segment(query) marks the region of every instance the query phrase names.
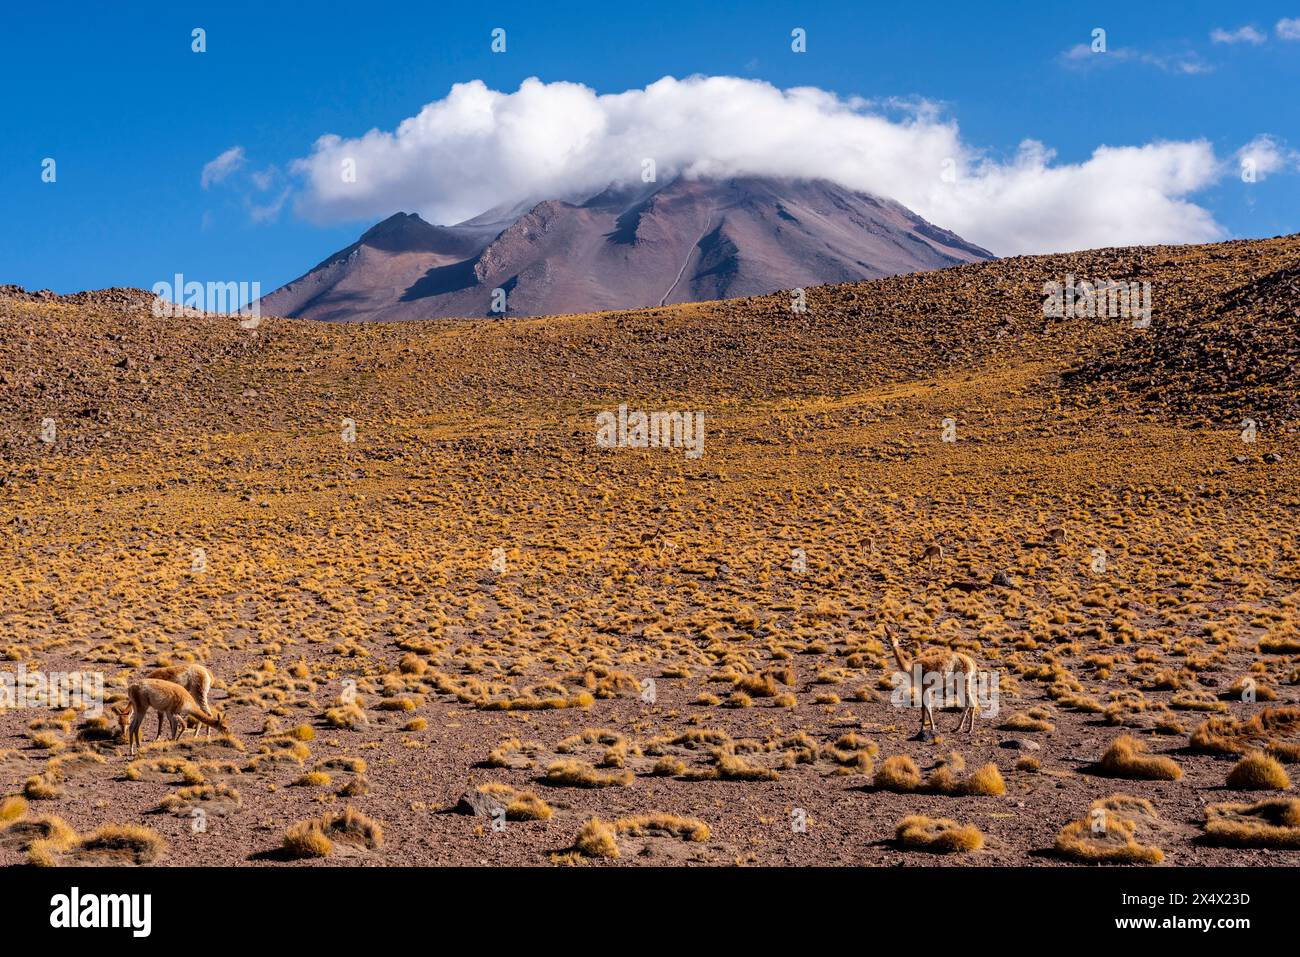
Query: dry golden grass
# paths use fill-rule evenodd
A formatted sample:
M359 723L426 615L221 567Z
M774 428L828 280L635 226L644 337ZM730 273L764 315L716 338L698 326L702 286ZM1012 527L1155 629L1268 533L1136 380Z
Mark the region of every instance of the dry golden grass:
M1253 804L1231 803L1211 804L1206 809L1205 835L1208 842L1229 847L1290 849L1300 848L1300 798L1278 798L1266 800Z
M57 816L48 814L31 815L25 814L6 821L0 821L0 842L11 846L20 851L27 851L35 841L46 840L50 841L52 847L69 846L76 838L76 833L67 823Z
M920 772L914 760L908 755L896 755L885 759L877 770L874 777L874 786L880 789L902 793L912 792L920 789L923 783Z
M496 782L490 782L479 786L474 789L476 793L492 799L493 803L505 811L506 819L515 821L538 820L549 820L554 813L552 808L542 799L532 792L519 790L507 784Z
M1005 784L996 765L990 762L980 767L959 785L959 793L966 795L1001 796L1006 792Z
M1175 781L1182 777L1183 771L1172 758L1147 754L1147 744L1126 735L1115 739L1106 750L1099 763L1100 768L1109 775L1129 779Z
M223 783L198 785L182 788L164 798L158 807L173 812L187 811L197 807L202 807L204 803L219 802L238 807L242 802L239 792L231 786Z
M1081 820L1068 823L1057 836L1054 843L1055 850L1067 859L1088 863L1156 864L1164 860L1164 852L1160 848L1139 843L1134 834L1135 827L1132 821L1114 817L1103 832L1093 831L1091 821Z
M336 792L339 797L358 797L370 793L370 785L368 779L363 775L354 775Z
M357 850L375 850L383 844L383 828L378 822L348 806L341 811L325 815L319 818L297 822L286 831L282 843L284 849L291 857L323 857L331 855L339 844Z
M333 708L325 712L324 720L330 727L354 730L369 726L369 720L364 710L356 704L348 704Z
M1005 783L996 765L990 762L962 778L965 763L959 754L953 753L944 758L943 762L923 779L913 759L905 755L899 755L886 759L876 772L873 783L876 788L901 793L928 793L952 796L1000 796L1006 793Z
M596 817L585 823L574 843L574 849L586 857L619 858L618 835L642 836L659 834L690 842L701 843L709 840L711 833L707 824L697 819L659 812L622 818L609 822Z
M22 817L28 811L28 804L23 797L14 795L3 798L0 802L0 825L6 824Z
M599 788L631 785L634 776L629 772L625 771L617 773L601 773L587 763L573 758L552 763L547 769L544 780L550 785L586 788Z
M719 750L715 756L715 766L717 778L723 780L756 782L777 780L780 776L778 771L774 769L759 767L730 752Z
M1300 745L1300 706L1266 707L1248 718L1240 719L1229 716L1210 717L1193 732L1190 743L1193 750L1211 754L1242 754L1252 750L1277 748L1294 749Z
M612 825L598 818L593 818L584 825L579 833L574 846L582 854L589 857L616 858L620 856L615 830Z
M23 789L23 796L30 800L53 800L62 797L63 793L56 783L44 775L33 775L24 782Z
M75 846L79 836L67 823L51 814L24 820L7 829L7 833L18 837L16 843L19 849L26 851L28 863L37 866L58 866L60 855Z
M166 843L162 836L149 828L128 824L106 824L84 835L77 835L65 826L55 826L49 836L33 841L27 849L29 863L38 866L60 866L65 864L85 866L142 865L156 861L166 849Z
M679 775L685 772L686 766L684 762L676 758L670 757L663 757L658 759L652 769L651 774L655 776L672 776Z
M1253 752L1242 758L1229 772L1226 779L1227 787L1240 790L1286 790L1292 785L1285 770L1277 760L1263 753Z
M1085 818L1067 824L1056 837L1054 847L1057 853L1070 860L1087 863L1157 864L1164 860L1164 851L1157 846L1140 843L1138 832L1142 825L1158 818L1154 807L1147 800L1126 795L1114 795L1093 802Z
M621 818L614 822L614 830L621 834L642 835L653 832L660 832L678 837L684 840L698 843L708 841L711 835L708 825L697 819L661 812Z
M296 858L325 857L333 852L333 843L323 832L319 821L314 819L295 823L288 828L283 837L283 847L289 855Z
M919 850L935 853L950 853L979 851L984 845L984 837L974 825L960 825L949 819L936 819L913 814L900 821L896 829L896 840L902 848Z
M199 766L185 758L169 758L138 759L130 762L127 766L125 773L128 780L141 780L151 777L175 776L187 784L201 784L205 780Z
M1012 715L1000 726L1002 730L1029 732L1048 732L1054 730L1054 724L1046 718L1045 714L1041 715L1033 713L1017 713Z

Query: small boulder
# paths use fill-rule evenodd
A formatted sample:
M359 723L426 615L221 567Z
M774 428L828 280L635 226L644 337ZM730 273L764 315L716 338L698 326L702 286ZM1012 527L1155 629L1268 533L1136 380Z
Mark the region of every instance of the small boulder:
M501 804L491 795L482 793L475 788L462 794L458 800L455 809L458 813L467 814L480 817L492 817L501 810Z

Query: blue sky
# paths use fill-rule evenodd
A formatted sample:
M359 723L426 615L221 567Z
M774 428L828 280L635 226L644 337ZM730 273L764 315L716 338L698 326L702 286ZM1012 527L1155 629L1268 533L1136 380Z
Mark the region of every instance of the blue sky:
M786 87L814 86L845 97L922 99L936 103L969 147L1009 164L1023 139L1037 140L1055 152L1054 163L1084 164L1097 147L1205 140L1222 161L1263 133L1280 149L1280 169L1249 184L1236 175L1219 176L1187 197L1231 237L1258 237L1300 230L1299 128L1300 40L1280 37L1277 21L1300 18L1300 0L1290 4L1181 3L1162 12L1132 2L1112 4L779 4L751 3L564 4L312 3L310 15L277 3L134 3L128 12L96 3L6 5L0 30L0 85L5 97L0 174L0 281L63 292L117 285L148 287L181 271L189 279L259 281L268 292L356 238L389 200L402 209L401 192L371 195L371 215L304 217L311 190L290 164L309 155L322 133L354 138L373 128L388 131L467 80L510 94L528 77L585 84L601 95L643 88L664 76L736 76ZM226 179L201 186L204 164L239 145L243 163ZM1106 29L1107 59L1069 55L1097 26ZM507 53L491 53L491 30L507 29ZM807 53L792 53L790 31L807 30ZM191 29L206 30L207 52L191 52ZM42 160L56 160L56 182L42 182ZM1233 33L1237 42L1213 42L1215 28ZM455 194L456 182L442 182L440 195Z

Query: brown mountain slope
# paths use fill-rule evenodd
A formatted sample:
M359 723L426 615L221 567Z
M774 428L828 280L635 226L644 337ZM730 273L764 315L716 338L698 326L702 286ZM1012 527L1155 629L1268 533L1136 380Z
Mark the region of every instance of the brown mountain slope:
M788 295L468 326L446 322L348 327L269 318L252 334L225 317L154 319L146 292L117 290L61 297L0 286L0 397L8 411L0 428L0 452L19 457L42 450L33 423L48 415L61 421L61 442L110 445L158 434L162 425L209 428L257 415L290 426L295 417L356 401L392 416L415 409L479 408L526 399L580 404L608 394L773 398L791 394L848 394L872 383L925 378L940 370L1002 358L1052 362L1067 379L1060 401L1088 403L1099 389L1132 412L1230 424L1253 409L1263 416L1292 407L1296 393L1294 302L1287 286L1300 258L1300 239L1294 237L1190 247L1149 247L1010 259L809 291L808 312L792 313ZM1042 284L1068 275L1141 279L1152 283L1154 308L1150 330L1132 330L1124 320L1046 320L1042 314ZM1120 380L1142 388L1115 392Z
M679 179L657 190L610 189L579 204L552 200L449 227L432 227L414 214L398 214L370 229L359 241L261 300L263 313L321 320L390 320L493 315L493 290L503 289L507 314L542 315L637 307L764 294L781 289L852 281L991 258L988 252L926 222L898 204L847 190L825 181L794 181L747 177L719 181Z
M1150 335L1138 335L1089 357L1066 377L1067 383L1106 393L1109 399L1137 411L1166 410L1169 414L1197 417L1212 409L1218 418L1250 418L1272 427L1295 424L1300 415L1300 265L1279 257L1276 270L1238 284L1235 279L1197 283L1190 293L1197 298L1193 305L1153 315Z

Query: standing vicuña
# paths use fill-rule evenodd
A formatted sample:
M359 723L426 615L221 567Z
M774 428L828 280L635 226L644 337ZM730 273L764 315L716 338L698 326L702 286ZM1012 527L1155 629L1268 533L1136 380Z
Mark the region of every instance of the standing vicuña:
M212 673L204 666L194 663L159 668L146 673L145 678L158 679L172 682L185 688L192 696L203 711L211 713L212 709L209 700L209 695L214 679ZM120 730L125 733L131 710L130 705L112 709L118 715ZM160 712L156 739L161 736L163 716ZM208 727L204 735L209 737L212 729ZM199 727L196 723L194 730L197 738Z
M191 694L183 687L173 682L160 679L145 678L128 686L127 695L133 712L128 733L129 754L135 754L137 746L140 742L140 728L149 709L153 708L171 721L172 737L177 737L180 719L192 717L206 725L217 728L220 733L229 734L230 728L220 713L214 711L210 714L201 709Z
M930 570L933 575L936 562L942 560L944 556L944 550L941 544L937 543L933 543L927 547L919 557L914 560L913 565L928 561Z
M976 662L966 654L938 648L923 652L909 659L901 649L891 626L886 622L885 627L887 639L900 669L907 674L915 693L920 694L921 712L921 728L919 734L923 737L928 714L931 731L937 731L932 707L934 683L946 691L950 676L960 676L957 692L963 710L956 731L960 732L970 715L968 732L972 733L977 705L975 685L976 673Z

